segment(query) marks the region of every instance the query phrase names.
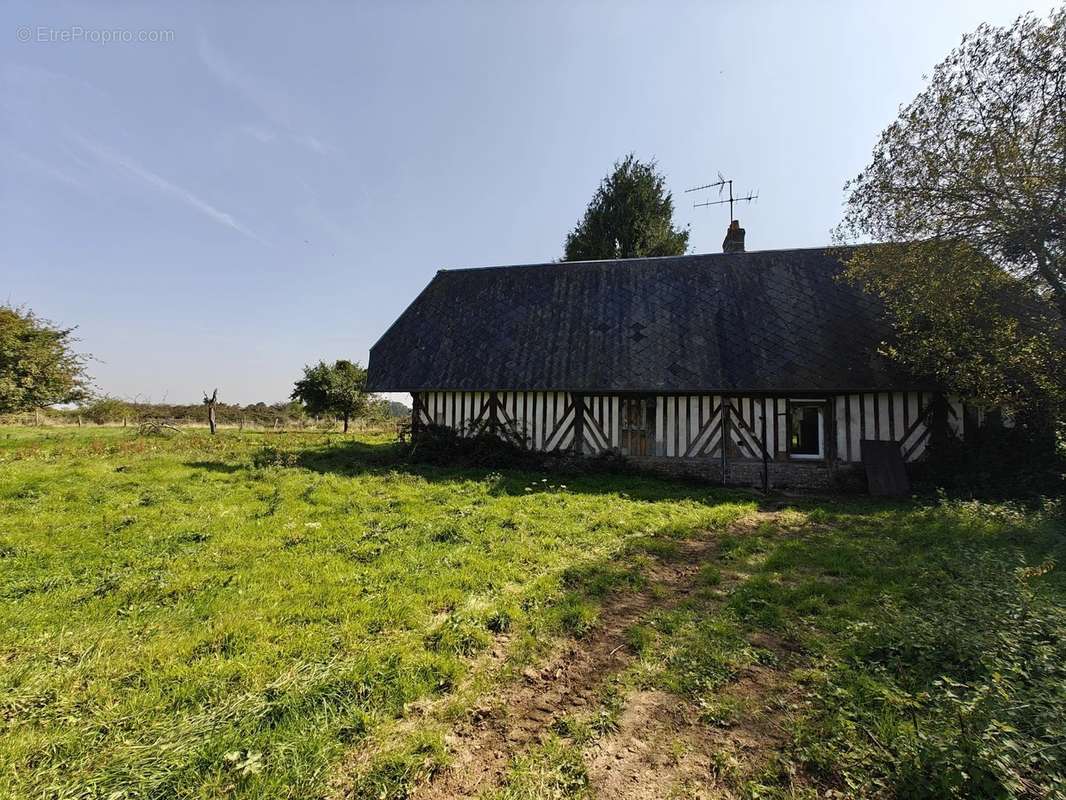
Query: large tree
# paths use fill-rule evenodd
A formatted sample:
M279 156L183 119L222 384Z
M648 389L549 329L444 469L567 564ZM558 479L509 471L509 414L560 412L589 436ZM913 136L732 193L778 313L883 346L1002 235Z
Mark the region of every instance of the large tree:
M86 357L74 350L73 328L60 328L48 321L39 318L29 310L0 305L0 414L31 410L55 404L81 401L88 396L89 380L85 372Z
M851 191L842 228L843 233L885 241L943 238L964 239L1004 269L1026 281L1050 298L1066 316L1066 7L1062 7L1044 21L1032 15L1022 16L1008 29L983 25L970 35L935 69L925 90L900 112L899 118L883 132L870 165L848 185Z
M656 161L642 162L631 153L615 164L612 173L602 181L582 219L566 238L564 261L680 255L686 252L690 231L674 227L672 194L665 189L665 179L658 171Z
M322 361L315 365L304 366L304 377L295 383L292 399L300 401L310 414L332 414L343 419L343 431L348 432L350 419L365 414L369 408L372 397L365 392L366 371L360 364L345 360L338 360L331 366Z
M1021 405L1061 392L1063 371L1054 364L1062 340L1055 331L1066 319L1066 12L1062 7L1045 20L1027 14L1005 29L983 24L935 68L926 87L882 134L868 167L847 185L849 196L837 237L844 242L878 241L894 243L888 247L859 249L848 265L848 275L883 297L896 320L895 356L912 368L934 373L946 385L983 404Z

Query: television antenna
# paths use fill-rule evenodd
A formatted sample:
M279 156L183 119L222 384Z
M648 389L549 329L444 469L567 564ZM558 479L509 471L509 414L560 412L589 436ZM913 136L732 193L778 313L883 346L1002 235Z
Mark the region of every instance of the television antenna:
M721 199L702 202L694 202L693 207L702 207L729 203L730 222L735 221L734 210L734 204L745 201L751 203L759 198L758 190L741 197L733 197L733 180L726 178L718 171L718 181L694 187L684 190L685 194L715 188L719 189L719 197L722 197L723 193L728 189L728 197Z

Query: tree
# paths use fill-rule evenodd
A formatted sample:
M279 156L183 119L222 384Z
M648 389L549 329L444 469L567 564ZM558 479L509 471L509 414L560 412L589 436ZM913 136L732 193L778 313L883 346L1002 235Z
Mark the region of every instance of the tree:
M656 161L641 162L631 153L614 165L613 172L602 181L582 219L566 238L564 261L607 259L623 259L650 256L683 255L687 248L690 231L673 227L673 198L665 188L665 178L658 172Z
M348 432L350 417L366 414L371 397L365 391L366 371L360 364L344 360L338 360L331 366L321 361L317 365L304 367L304 377L295 383L292 399L300 401L310 414L334 414L342 418L344 433Z
M982 25L935 68L927 86L882 134L867 168L846 186L849 196L837 237L841 242L874 241L894 243L887 247L858 249L847 265L846 275L885 299L898 335L892 355L914 370L936 373L946 386L981 404L1021 407L1031 402L1057 402L1065 380L1053 360L1061 355L1061 328L1066 315L1066 9L1061 7L1045 22L1031 14L1019 18L1008 29Z
M384 398L375 396L370 399L365 413L368 419L375 422L385 422L394 416L391 412L392 403Z
M398 401L388 401L388 409L387 416L391 418L406 418L410 417L412 413L412 408L403 403Z
M121 421L128 419L132 411L130 404L120 399L107 396L103 396L93 400L90 404L79 410L79 413L83 413L91 421L98 424L103 424L108 422Z
M89 379L85 371L86 356L74 351L73 328L59 328L49 321L38 318L29 310L0 305L0 413L11 413L30 410L60 403L79 402L89 396Z
M860 248L847 262L846 275L868 291L881 297L893 322L894 339L883 344L883 353L905 366L913 375L931 379L945 389L987 409L1004 409L1018 417L1036 420L1066 403L1066 377L1061 366L1063 358L1057 313L1026 286L964 241L930 241L917 243Z
M908 241L918 239L964 239L1005 270L1021 278L1052 299L1062 315L1066 315L1066 102L1066 9L1054 10L1046 24L1033 15L1024 15L1008 29L982 25L936 68L925 91L901 111L898 119L883 132L870 165L846 187L851 190L841 231L847 236L885 241Z

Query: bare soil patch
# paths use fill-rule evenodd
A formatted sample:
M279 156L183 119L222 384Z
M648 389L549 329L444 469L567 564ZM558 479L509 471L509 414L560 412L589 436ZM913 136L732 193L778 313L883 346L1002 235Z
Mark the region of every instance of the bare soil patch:
M593 796L626 800L657 800L665 798L740 798L739 787L765 768L768 755L781 750L789 740L783 724L791 702L784 684L785 672L756 665L723 690L723 697L739 701L744 712L735 722L715 723L704 718L700 710L679 697L660 691L642 691L629 694L617 731L594 743L585 753ZM795 776L789 776L797 784L803 781Z

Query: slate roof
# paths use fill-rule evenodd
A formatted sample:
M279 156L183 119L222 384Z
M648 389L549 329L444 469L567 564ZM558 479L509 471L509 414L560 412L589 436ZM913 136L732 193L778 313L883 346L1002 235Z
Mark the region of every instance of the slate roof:
M368 386L371 391L462 390L563 390L597 392L702 392L922 389L876 353L879 343L891 335L879 300L835 278L842 263L824 248L603 261L573 262L441 271L370 350Z

